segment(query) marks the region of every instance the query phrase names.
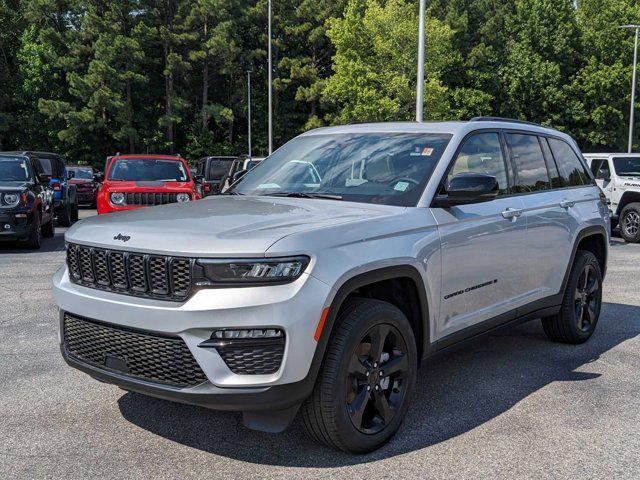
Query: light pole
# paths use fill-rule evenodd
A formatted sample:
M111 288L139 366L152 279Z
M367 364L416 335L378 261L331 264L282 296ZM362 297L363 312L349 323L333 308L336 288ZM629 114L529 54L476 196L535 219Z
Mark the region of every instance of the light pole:
M419 27L418 50L417 82L416 103L416 122L423 122L424 90L424 79L425 57L425 16L426 0L420 0L419 13Z
M637 69L638 41L638 30L640 29L640 25L624 25L619 28L630 29L635 29L634 52L633 70L630 115L629 136L628 147L628 153L632 153L633 147L633 140L635 100Z
M248 122L248 155L250 161L252 157L252 136L251 113L251 71L247 71L247 92Z
M270 156L273 149L273 124L272 101L272 1L268 0L268 151Z

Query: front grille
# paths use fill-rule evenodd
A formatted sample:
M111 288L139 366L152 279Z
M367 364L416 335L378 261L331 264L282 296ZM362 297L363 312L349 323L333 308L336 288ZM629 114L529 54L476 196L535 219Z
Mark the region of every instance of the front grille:
M190 292L192 284L192 260L179 257L167 257L134 253L67 244L67 263L72 281L83 286L125 294L168 300L178 301L186 299Z
M231 371L236 374L254 375L261 374L271 374L278 371L282 362L284 351L284 339L281 343L266 345L258 345L228 346L216 348L218 352Z
M125 193L126 201L126 205L143 206L163 205L177 202L177 193L157 192L152 192L138 193L134 192L132 193Z
M193 357L189 349L182 339L175 337L165 337L141 331L96 322L65 313L63 319L63 338L65 351L72 358L95 367L127 376L160 384L183 388L196 386L208 380Z

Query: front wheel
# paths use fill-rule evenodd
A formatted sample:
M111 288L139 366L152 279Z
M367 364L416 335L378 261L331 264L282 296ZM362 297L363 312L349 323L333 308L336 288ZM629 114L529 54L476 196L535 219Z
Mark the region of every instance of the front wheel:
M377 300L356 298L349 301L337 318L337 329L332 335L318 379L310 398L304 404L301 411L303 422L307 431L312 438L331 447L352 453L365 453L377 449L389 440L398 429L408 408L416 380L417 362L417 351L413 331L405 315L397 308L389 303Z
M577 252L567 284L560 312L556 315L542 319L542 325L547 336L552 340L563 343L578 344L586 342L594 332L599 318L602 300L602 273L597 259L592 252L582 250Z
M622 211L620 215L620 233L624 240L629 243L636 243L640 242L640 203L629 203Z
M76 203L72 205L70 215L72 223L78 221L79 217L79 208L77 203Z
M28 238L25 243L26 248L34 250L37 250L41 248L42 238L42 231L41 218L39 213L35 213L33 221L32 229L30 233Z

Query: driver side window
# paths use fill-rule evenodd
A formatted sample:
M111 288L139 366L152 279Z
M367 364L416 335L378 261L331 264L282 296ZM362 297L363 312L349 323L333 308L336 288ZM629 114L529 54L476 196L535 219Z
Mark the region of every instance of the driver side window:
M448 176L447 180L449 181L456 175L463 173L478 173L487 174L493 176L497 179L500 195L508 193L508 185L506 167L498 133L491 132L477 134L467 139L463 145Z

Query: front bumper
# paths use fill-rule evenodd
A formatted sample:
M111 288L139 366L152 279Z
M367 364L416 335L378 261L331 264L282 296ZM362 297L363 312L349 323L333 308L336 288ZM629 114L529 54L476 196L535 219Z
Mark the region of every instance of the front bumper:
M330 290L327 285L307 274L290 284L265 287L253 287L197 290L187 301L181 303L133 297L84 287L70 282L67 269L63 266L54 277L54 292L57 303L62 311L109 324L182 339L207 378L205 382L193 387L177 388L143 380L87 364L69 355L63 342L62 323L60 338L63 356L68 364L102 381L115 384L125 389L175 401L218 409L244 411L269 410L281 410L301 402L311 391L315 378L311 367L317 344L313 336ZM213 331L222 328L259 328L263 327L281 328L285 333L286 342L282 362L278 371L272 374L242 375L233 373L214 348L203 348L198 345L210 338Z
M30 212L24 211L13 211L9 212L0 212L0 241L10 241L23 240L29 237L33 224L33 216Z

